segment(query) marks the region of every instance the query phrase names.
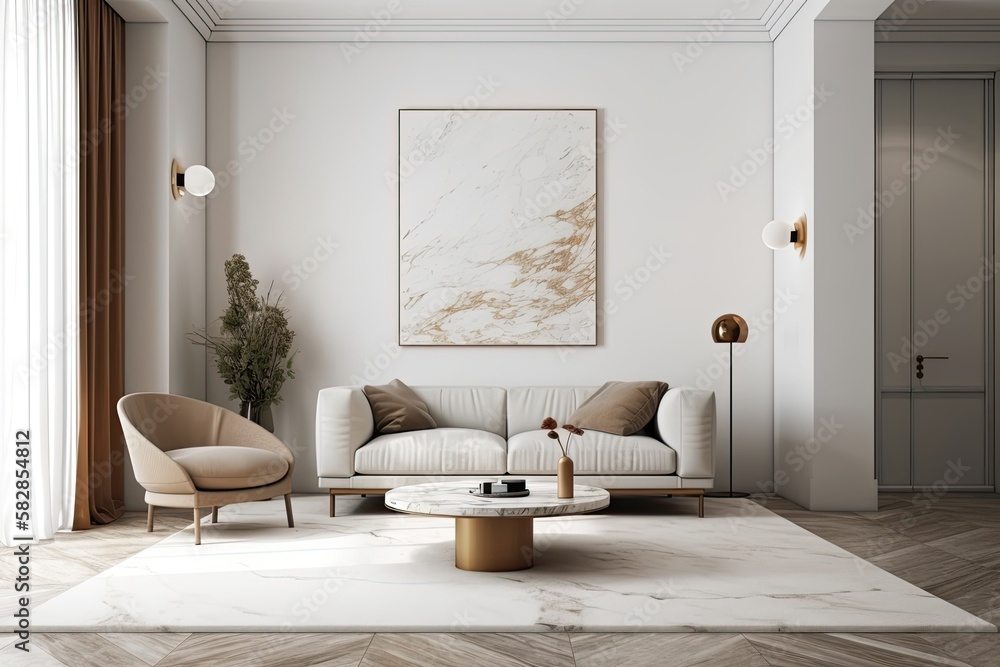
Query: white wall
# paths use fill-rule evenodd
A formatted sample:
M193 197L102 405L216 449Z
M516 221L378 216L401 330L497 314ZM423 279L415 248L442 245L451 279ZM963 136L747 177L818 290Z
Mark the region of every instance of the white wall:
M776 492L803 506L808 504L812 459L796 454L814 434L814 338L813 325L815 306L813 277L815 269L815 246L811 238L815 222L813 169L815 125L814 90L814 22L820 8L815 2L805 6L774 42L774 136L778 146L774 160L774 218L792 221L804 213L807 219L807 242L805 258L790 249L772 253L775 294L792 294L791 305L787 311L776 315L774 348L774 488Z
M716 476L724 489L728 468L728 378L724 346L711 343L710 324L721 313L736 312L751 321L751 342L736 349L736 489L759 490L772 479L772 408L771 253L759 241L760 228L772 215L772 182L768 155L758 167L747 155L764 147L772 129L771 44L714 43L681 71L672 57L688 44L373 44L347 62L338 44L208 44L208 165L217 172L238 171L210 198L208 214L208 314L215 319L225 307L223 262L236 251L246 255L257 278L284 291L296 336L298 376L282 391L287 402L275 408L276 432L296 451L296 491L316 491L314 423L316 394L323 387L361 380L378 383L398 377L411 384L597 384L610 379L660 378L674 385L698 384L717 390L720 419ZM384 177L396 171L397 109L411 107L454 107L483 87L484 80L496 89L481 102L487 107L597 107L611 137L599 164L599 303L607 305L597 348L397 348L397 202ZM651 247L672 255L637 291L626 285L651 257ZM209 363L209 400L225 405L228 393ZM742 167L753 175L723 199L718 187ZM327 258L324 244L337 244Z
M205 210L185 209L171 197L169 187L171 158L185 165L205 162L205 87L206 57L204 40L169 0L156 0L150 5L162 18L161 23L126 23L126 84L129 113L126 119L126 218L125 393L144 391L167 392L205 398L205 351L186 341L185 333L205 323ZM131 463L126 464L125 501L128 509L141 509L145 506L142 489L134 479Z
M775 216L792 220L804 212L808 219L807 251L803 260L791 249L774 252L774 287L801 295L794 308L777 320L775 339L775 484L778 492L806 508L816 510L877 510L877 490L874 474L874 284L874 233L848 234L844 228L855 223L858 209L866 210L872 201L874 177L873 87L874 75L873 19L888 1L869 4L817 0L807 3L775 41L775 136L789 135L775 159ZM782 131L782 123L789 124L787 113L802 120L793 132Z
M169 245L170 389L171 393L202 399L206 398L206 350L188 341L185 334L196 327L204 327L206 315L206 205L203 199L187 195L178 201L169 198ZM206 95L207 57L205 40L175 9L169 31L169 66L173 75L170 81L169 117L170 121L169 152L182 168L206 162Z
M859 235L849 232L860 210L868 210L873 200L875 140L874 135L874 51L872 21L817 21L816 26L816 81L831 97L816 111L815 160L815 221L812 239L815 243L814 312L815 434L818 449L814 462L809 508L816 510L876 510L878 505L875 466L875 233L870 229Z

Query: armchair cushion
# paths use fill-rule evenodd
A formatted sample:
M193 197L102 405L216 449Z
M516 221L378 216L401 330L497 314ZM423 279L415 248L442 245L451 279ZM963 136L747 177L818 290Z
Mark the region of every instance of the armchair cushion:
M201 446L175 449L165 454L182 467L190 476L196 487L201 490L223 490L253 488L267 485L280 480L288 473L289 465L285 458L273 452L257 448L234 446Z

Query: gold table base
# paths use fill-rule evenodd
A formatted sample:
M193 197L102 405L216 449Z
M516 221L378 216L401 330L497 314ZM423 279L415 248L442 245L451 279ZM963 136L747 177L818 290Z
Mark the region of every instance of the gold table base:
M511 571L527 569L533 567L533 517L455 517L455 563L457 568L470 571L491 572Z

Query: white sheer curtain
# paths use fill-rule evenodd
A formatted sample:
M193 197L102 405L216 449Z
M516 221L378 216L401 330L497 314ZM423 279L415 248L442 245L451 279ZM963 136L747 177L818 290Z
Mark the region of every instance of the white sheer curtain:
M75 0L0 0L0 31L3 35L3 49L0 53L0 265L0 364L3 382L0 397L0 540L10 546L15 538L29 533L37 539L52 538L57 530L72 527L78 430L78 397L79 221L77 155L79 140L78 78ZM17 506L15 473L23 468L16 463L18 431L30 431L30 517L27 530L18 528Z

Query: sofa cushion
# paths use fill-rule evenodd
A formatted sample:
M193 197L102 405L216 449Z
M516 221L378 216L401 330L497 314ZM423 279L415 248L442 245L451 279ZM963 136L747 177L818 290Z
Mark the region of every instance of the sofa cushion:
M282 456L270 451L251 447L229 446L202 446L177 449L165 452L167 456L180 465L189 474L197 488L203 490L223 490L253 488L267 485L283 478L288 471L290 465Z
M507 438L506 411L506 389L486 386L416 386L411 388L427 406L429 412L439 427L484 430L495 434L503 438Z
M667 389L667 384L657 381L642 381L640 382L606 382L600 389L577 408L567 421L573 425L586 430L594 430L622 436L629 436L639 432L650 422L656 413L660 400Z
M515 387L508 390L507 413L508 437L521 433L537 430L545 418L552 417L560 424L567 423L570 415L593 394L597 391L598 387L532 386L534 387Z
M436 428L437 424L430 414L427 405L410 388L398 379L394 379L387 385L374 386L368 385L363 388L372 410L376 431L381 434L396 433Z
M481 430L457 428L439 428L435 429L383 435L375 438L355 452L355 470L362 474L425 474L442 475L475 474L499 475L506 471L506 442L498 435Z
M574 474L627 475L672 474L676 472L676 454L673 449L653 438L639 435L621 436L595 431L587 431L583 437L574 436L569 446L568 456L574 460ZM515 435L510 438L507 445L507 469L510 474L555 474L558 460L561 454L558 444L547 436L548 430L536 430Z

